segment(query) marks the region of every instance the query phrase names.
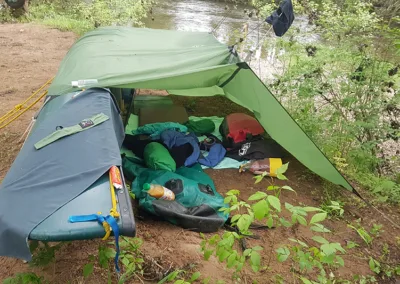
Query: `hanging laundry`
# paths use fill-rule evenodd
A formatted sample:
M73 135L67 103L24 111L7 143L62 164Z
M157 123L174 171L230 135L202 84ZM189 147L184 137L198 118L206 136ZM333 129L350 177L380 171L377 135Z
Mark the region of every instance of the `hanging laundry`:
M271 14L265 21L273 26L274 31L275 35L280 37L284 35L293 23L295 16L294 18L293 6L291 0L284 0L280 5L278 9Z
M160 137L161 132L162 132L166 130L174 130L186 133L188 131L187 127L181 124L172 122L162 122L164 123L159 123L147 124L138 128L131 132L135 135L142 134L148 134L153 140L157 139L157 141Z

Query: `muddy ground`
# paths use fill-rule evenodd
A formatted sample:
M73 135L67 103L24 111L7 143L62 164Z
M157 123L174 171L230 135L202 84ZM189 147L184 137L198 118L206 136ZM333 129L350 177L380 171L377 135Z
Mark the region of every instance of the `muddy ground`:
M340 200L345 203L345 213L343 218L326 220L324 224L334 233L326 236L331 242L337 241L345 248L348 241L353 241L359 244L358 248L348 249L348 253L344 255L345 267L332 270L337 279L351 279L355 275L375 275L368 266L369 256L389 264L400 264L400 231L372 208L367 206L351 193L329 186L306 169L294 159L289 159L288 183L298 193L284 192L281 200L296 205L320 206L328 196L335 200ZM0 75L2 80L0 90L0 116L25 99L56 73L61 60L76 39L74 34L30 24L0 25ZM177 269L182 269L201 272L202 278L211 277L210 283L217 283L217 280L223 280L227 283L233 283L232 272L214 258L204 262L199 250L201 239L198 233L187 231L164 222L150 219L137 213L137 235L144 240L141 250L145 256L145 265L147 269L146 276L133 278L129 283L156 283L163 273ZM31 271L42 276L51 283L107 283L108 273L96 264L93 275L86 279L81 275L84 265L89 262L89 255L96 255L98 246L104 243L100 240L68 242L57 250L53 261L45 267L34 267L15 259L0 257L0 281L17 273ZM290 271L290 263L278 264L274 250L280 246L289 243L288 238L297 238L311 245L316 245L311 239L310 230L296 226L291 228L279 228L254 232L261 238L256 240L250 239L246 242L250 246L263 245L262 263L269 267L256 275L248 267L241 273L242 283L274 283L280 274L286 283L300 283L298 271ZM23 143L22 136L39 105L37 105L7 127L0 130L0 180L4 177ZM243 199L268 186L268 179L256 185L250 173L239 175L236 170L206 170L214 180L217 190L222 194L231 189L241 189ZM193 99L186 101L175 97L175 103L184 105L197 114L224 115L215 107L219 104L225 106L221 99ZM347 223L354 223L357 219L361 219L361 223L369 232L374 224L383 224L380 235L375 237L371 245L366 245L353 229L347 228ZM400 208L378 203L377 207L396 223L400 225ZM396 283L396 279L383 279L380 274L375 276L379 283ZM361 189L360 193L368 199L373 198ZM115 275L112 275L112 282L116 282Z

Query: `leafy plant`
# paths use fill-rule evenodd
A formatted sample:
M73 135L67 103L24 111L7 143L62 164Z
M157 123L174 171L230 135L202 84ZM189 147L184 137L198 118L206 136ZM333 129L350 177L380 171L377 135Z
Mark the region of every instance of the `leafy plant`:
M259 253L263 248L259 246L245 249L242 253L235 248L235 245L239 245L244 237L253 235L250 229L251 224L255 221L259 221L263 222L270 228L279 223L288 223L283 217L279 219L279 214L282 209L279 197L282 190L294 191L290 186L278 186L274 184L272 179L271 185L264 191L259 191L252 195L248 199L249 203L239 200L240 190L231 190L226 193L226 197L224 201L230 207L219 209L226 214L233 214L231 221L231 225L239 230L236 232L225 232L221 237L217 234L208 239L201 233L203 240L201 243L201 248L205 259L208 260L214 253L220 262L226 262L227 267L240 271L243 267L246 261L248 261L253 271L258 272L262 268L261 263L261 257ZM277 178L283 180L287 179L284 175L288 167L287 163L277 170ZM258 184L267 174L263 174L255 177ZM268 194L268 192L273 192L273 194Z
M37 241L31 241L30 244L30 248L31 252L33 255L32 260L30 263L31 266L46 266L52 262L55 258L55 252L59 249L64 245L66 244L65 242L61 242L53 246L51 246L46 242L42 242L41 241L42 245Z
M356 231L358 234L369 247L372 242L373 240L373 238L359 223L357 227L356 227L352 225L348 224L347 226L352 229Z
M344 212L343 206L340 202L331 200L326 203L322 204L321 207L327 213L329 217L340 218L343 216Z
M373 224L373 226L370 232L370 234L376 237L377 237L383 232L385 231L383 230L382 229L383 225L379 224Z
M169 274L160 281L157 283L160 284L167 283L175 280L174 284L190 284L196 281L200 278L201 275L200 272L196 272L192 274L188 280L185 280L188 273L186 271L182 270L175 270ZM207 283L209 282L205 282L203 283ZM179 278L181 279L176 279Z
M144 262L140 248L143 242L141 238L133 238L121 237L120 244L120 261L123 266L123 272L119 278L119 283L124 283L129 280L133 277L138 277L143 274L143 270L142 263ZM109 282L111 281L111 274L110 263L114 259L116 252L114 248L100 245L98 249L98 255L97 260L101 268L107 270ZM86 264L83 268L83 276L86 278L92 274L94 270L94 266L96 262L96 257L92 255L89 258L90 262Z
M30 272L25 272L27 273L20 273L16 274L16 276L3 280L2 284L43 284L48 283L43 277L39 276L34 273Z

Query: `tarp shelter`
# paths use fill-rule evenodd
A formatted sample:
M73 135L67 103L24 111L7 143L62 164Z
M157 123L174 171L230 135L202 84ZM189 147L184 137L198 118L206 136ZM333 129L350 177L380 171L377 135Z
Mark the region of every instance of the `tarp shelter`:
M44 119L32 132L9 172L0 187L0 255L19 257L30 259L30 255L25 242L29 235L42 221L47 222L54 212L80 194L107 171L111 165L120 165L119 149L123 139L123 125L117 108L114 104L107 90L94 88L139 88L166 89L171 94L189 96L207 96L222 95L252 111L270 136L308 168L325 179L351 190L351 186L296 123L246 63L241 61L233 49L217 41L211 34L196 32L185 32L119 27L108 27L97 29L86 34L75 43L64 58L57 74L49 90L49 101L45 106L48 112L39 114L39 119ZM34 144L54 131L55 125L72 125L101 112L108 116L109 120L89 130L83 131L66 139L62 139L35 152ZM61 104L55 104L81 88L88 89L86 95L82 94L73 99ZM83 141L86 147L79 152L74 151L71 144L79 145ZM90 156L82 155L83 151Z
M120 27L106 27L89 32L74 44L62 62L58 73L49 90L49 94L55 96L64 94L76 90L72 85L71 81L86 80L93 86L123 88L139 88L166 89L171 94L189 96L204 96L225 95L228 99L249 109L261 123L270 136L308 168L315 173L335 184L340 185L351 191L352 187L313 142L304 132L246 63L242 61L235 53L233 49L219 42L212 34L201 32L190 32ZM85 86L85 82L81 82L81 86Z

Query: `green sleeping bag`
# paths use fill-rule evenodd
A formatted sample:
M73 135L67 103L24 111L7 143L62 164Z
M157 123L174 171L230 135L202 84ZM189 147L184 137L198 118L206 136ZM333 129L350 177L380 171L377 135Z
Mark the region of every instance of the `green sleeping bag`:
M147 167L154 170L165 170L174 172L176 169L176 164L174 160L171 156L168 150L161 144L156 142L152 142L147 145L144 149L144 161Z
M224 202L224 198L216 191L212 179L204 172L199 164L189 167L182 167L173 172L166 170L155 170L149 169L137 163L132 158L123 157L123 170L129 179L134 179L132 186L132 190L139 202L139 207L144 210L152 214L160 217L172 223L187 229L200 232L214 232L223 226L229 216L219 211L220 208L228 206ZM143 187L144 183L158 184L164 186L174 192L176 200L172 201L157 199L147 194Z

